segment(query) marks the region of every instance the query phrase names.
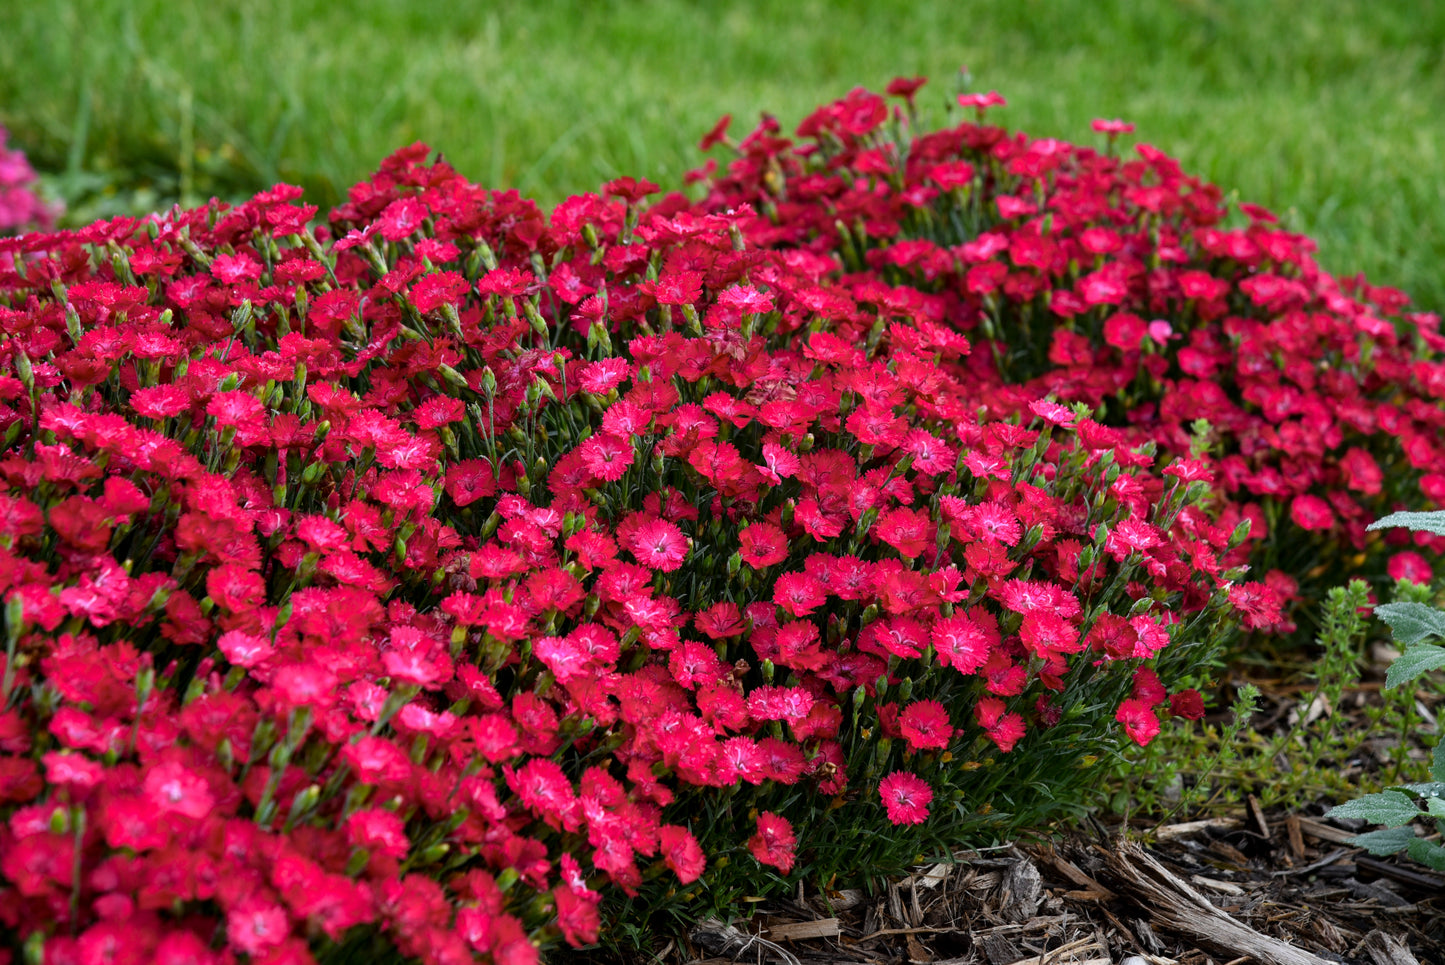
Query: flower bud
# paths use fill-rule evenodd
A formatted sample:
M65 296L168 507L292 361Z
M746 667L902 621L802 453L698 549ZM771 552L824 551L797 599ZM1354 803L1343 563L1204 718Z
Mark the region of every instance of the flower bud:
M17 640L24 624L24 605L21 596L17 593L8 599L5 606L5 613L7 637L10 641Z
M254 310L250 300L246 299L232 312L231 321L233 329L238 334L244 331L248 332L253 331L251 326L254 319Z
M544 337L549 334L549 328L546 322L542 317L535 304L531 299L522 299L522 305L524 314L535 333Z
M444 363L439 363L437 367L437 371L441 376L443 381L456 388L464 390L470 387L465 377L453 367Z
M319 785L311 784L296 795L293 801L285 826L285 830L289 831L304 814L314 809L320 797L321 791Z

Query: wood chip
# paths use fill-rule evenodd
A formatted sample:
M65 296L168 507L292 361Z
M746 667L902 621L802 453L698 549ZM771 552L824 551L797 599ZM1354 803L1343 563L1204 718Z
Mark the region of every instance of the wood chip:
M791 953L771 940L744 932L733 926L713 918L696 923L688 935L695 943L702 946L712 955L732 955L735 960L746 956L760 961L764 959L791 965L800 965L798 959Z
M1319 821L1301 816L1298 821L1302 834L1320 840L1343 844L1351 844L1357 833L1337 828Z
M1112 893L1106 888L1072 862L1051 851L1045 856L1052 867L1072 883L1082 888L1084 892L1069 892L1070 895L1093 893L1105 897L1112 897ZM1091 897L1083 900L1097 900Z
M1325 959L1250 928L1214 906L1205 897L1134 842L1120 841L1113 853L1105 852L1105 861L1113 880L1107 883L1126 891L1151 913L1154 925L1182 934L1222 954L1233 957L1243 955L1276 965L1326 965Z
M1089 936L1065 944L1037 956L1017 960L1010 965L1111 965L1108 948Z
M1304 856L1304 846L1300 817L1291 813L1285 819L1288 844L1292 857L1300 861Z
M1153 835L1158 841L1168 841L1194 836L1208 830L1224 830L1236 828L1241 824L1239 818L1227 817L1221 817L1161 826L1154 830Z
M766 932L767 937L774 941L793 941L837 937L841 931L840 919L833 917L813 921L771 925Z
M1074 890L1063 892L1063 896L1071 901L1100 902L1108 901L1117 897L1113 892L1101 888L1100 890Z
M1012 865L1005 876L1000 896L1003 917L1008 920L1018 922L1030 920L1038 913L1042 889L1041 875L1033 863L1025 858Z
M1262 809L1257 798L1251 793L1247 798L1248 809L1256 824L1262 836L1267 840L1270 836L1270 830Z
M931 889L945 882L956 866L949 863L938 863L921 873L913 876L905 880L905 884L914 889L920 888Z
M1189 881L1217 892L1238 896L1246 894L1246 890L1238 885L1230 882L1213 879L1200 875L1191 875Z
M1374 965L1419 965L1418 961L1408 948L1397 939L1377 929L1370 932L1353 953L1357 957L1364 953Z

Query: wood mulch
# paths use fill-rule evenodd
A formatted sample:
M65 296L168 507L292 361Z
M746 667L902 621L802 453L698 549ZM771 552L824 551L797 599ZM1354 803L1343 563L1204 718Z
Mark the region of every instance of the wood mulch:
M704 922L653 960L673 965L817 965L930 963L936 965L1311 965L1326 963L1393 965L1445 962L1445 879L1410 864L1374 858L1348 844L1354 830L1300 814L1267 815L1255 806L1235 816L1164 826L1145 839L1103 830L1050 843L965 852L866 895L859 891L807 894L765 905L744 922Z

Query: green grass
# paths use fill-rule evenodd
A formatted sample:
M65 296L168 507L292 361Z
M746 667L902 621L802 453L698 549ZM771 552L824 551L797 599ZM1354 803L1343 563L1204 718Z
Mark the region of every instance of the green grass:
M8 39L0 48L0 121L84 216L217 194L236 198L279 179L302 184L317 203L329 204L398 145L424 139L472 179L552 202L621 174L647 176L671 186L699 160L692 145L720 114L731 111L743 131L766 109L790 126L815 106L859 84L879 89L895 75L928 74L923 102L939 107L959 65L968 63L980 88L998 88L1010 101L997 120L1035 134L1088 142L1092 117L1121 116L1138 124L1138 136L1180 158L1188 169L1288 215L1291 226L1318 238L1325 267L1407 289L1427 308L1445 308L1445 204L1445 111L1445 7L1424 2L1256 2L1245 0L894 3L665 0L629 3L576 0L514 4L422 0L338 3L315 0L222 0L183 6L159 0L2 1Z

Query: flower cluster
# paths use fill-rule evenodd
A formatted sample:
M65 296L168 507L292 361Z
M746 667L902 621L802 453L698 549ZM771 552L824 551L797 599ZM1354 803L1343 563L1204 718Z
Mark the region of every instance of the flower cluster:
M597 941L605 893L725 895L736 880L756 895L790 875L886 870L885 848L989 822L1027 821L1074 801L1110 747L1153 739L1164 718L1202 713L1196 680L1235 620L1261 627L1282 621L1280 583L1248 580L1247 504L1202 502L1231 488L1229 459L1205 460L1169 432L1147 433L1128 386L1076 387L1125 364L1088 340L1095 306L1073 315L1084 334L1058 340L1057 366L1018 381L1030 347L998 336L1003 290L1032 284L1042 300L1081 254L1069 246L972 293L963 253L899 234L948 197L974 214L956 225L985 267L1026 234L995 229L1051 201L1042 184L1008 195L1015 141L972 125L920 139L906 165L877 138L884 102L858 93L803 123L817 156L791 148L765 124L702 204L627 177L543 213L527 199L474 186L418 145L396 153L320 227L297 189L279 185L249 201L0 241L0 581L6 646L0 690L0 925L54 962L87 963L122 947L142 960L297 962L373 935L423 962L532 962L547 943ZM1139 282L1121 258L1102 252L1083 291ZM971 138L988 141L978 164L961 157ZM746 190L783 171L788 189ZM1106 159L1085 182L1115 185ZM1138 215L1158 240L1172 221ZM1124 252L1145 244L1119 222Z
M6 147L9 132L0 126L0 235L9 235L28 230L48 230L53 227L58 213L58 206L44 202L35 193L36 175L22 151Z
M1410 311L1402 292L1331 276L1314 262L1312 241L1282 229L1271 212L1246 202L1232 212L1218 187L1183 173L1175 160L1143 143L1132 158L1119 155L1116 141L1133 126L1108 119L1093 123L1108 143L1105 151L1007 132L985 122L985 113L1005 104L997 94L959 96L968 119L943 131L912 133L918 79L889 87L904 103L890 111L884 97L861 90L820 109L799 126L795 143L769 119L739 143L725 173L699 171L709 193L701 209L713 213L750 205L758 213L740 227L746 241L770 247L774 260L807 259L831 299L883 310L907 309L965 331L976 347L955 373L995 418L1022 412L1039 397L1086 403L1133 445L1151 440L1163 455L1200 458L1214 478L1216 520L1229 526L1248 518L1251 562L1269 586L1243 604L1253 628L1291 631L1290 603L1319 596L1365 566L1366 524L1394 507L1418 504L1418 492L1444 506L1445 338L1437 315ZM1425 559L1409 549L1410 537L1393 534L1400 551L1386 560L1391 576L1427 574ZM1438 538L1417 533L1413 542L1439 550ZM727 141L723 125L702 146Z

